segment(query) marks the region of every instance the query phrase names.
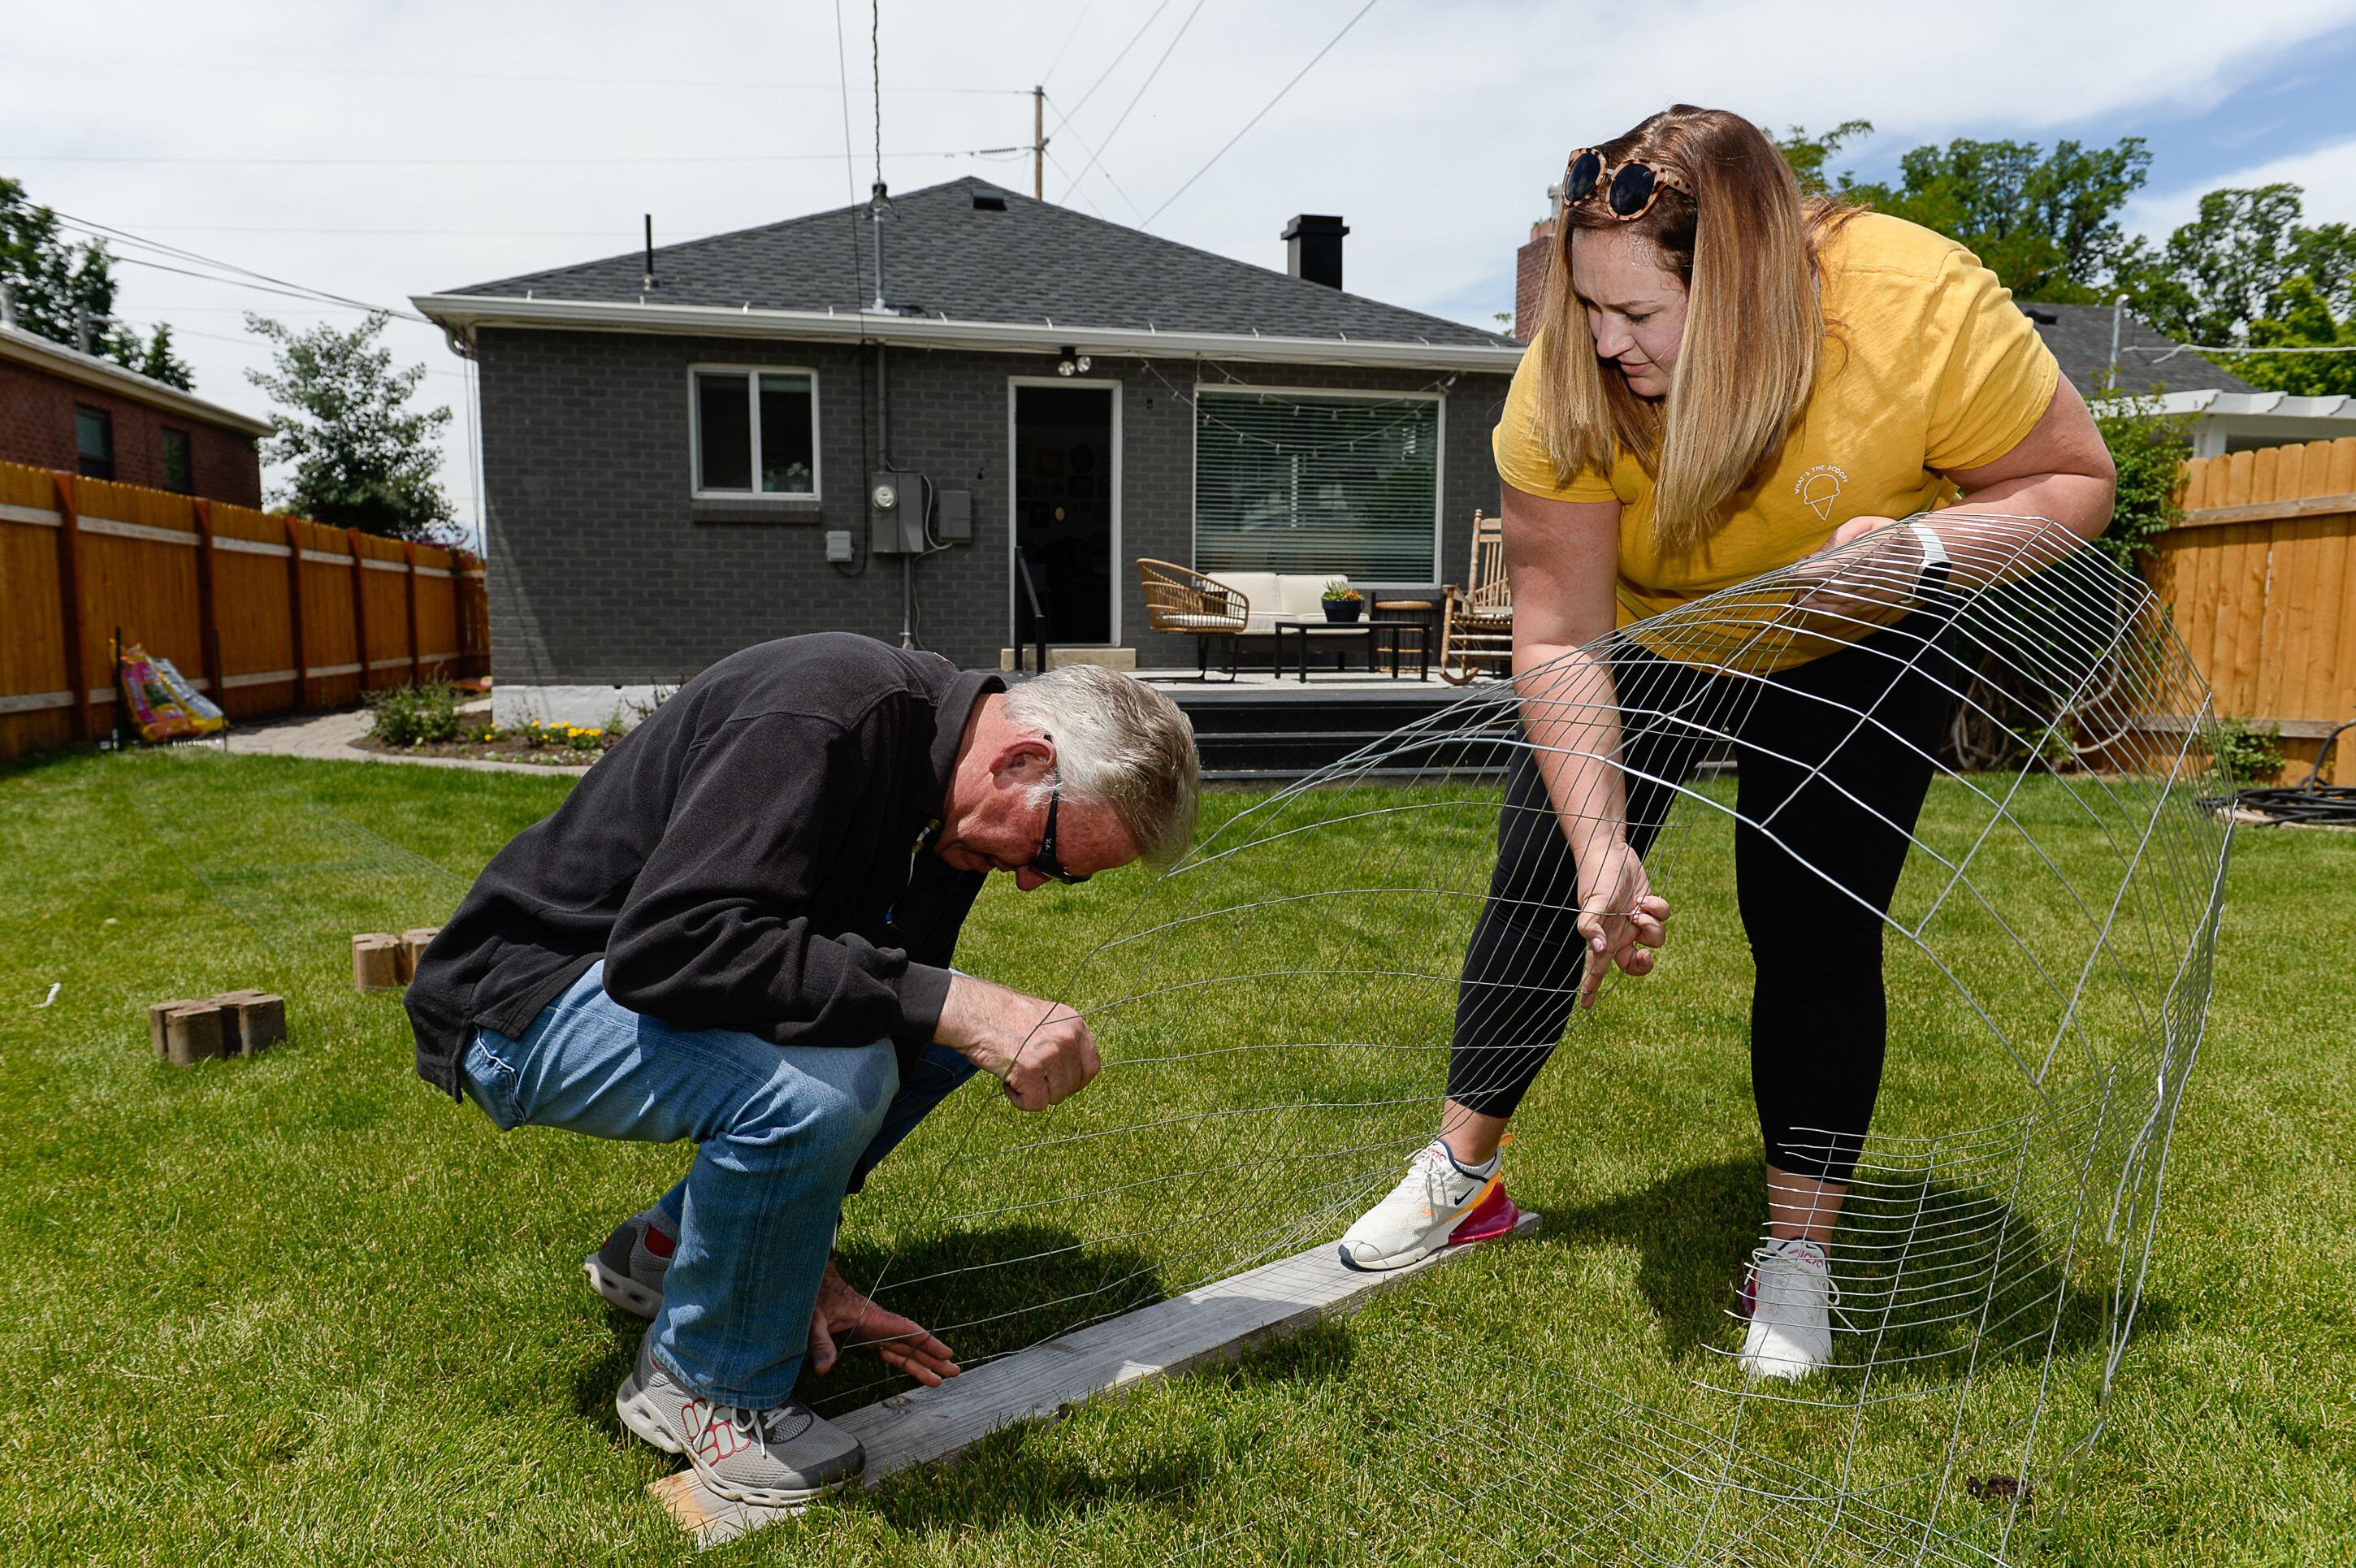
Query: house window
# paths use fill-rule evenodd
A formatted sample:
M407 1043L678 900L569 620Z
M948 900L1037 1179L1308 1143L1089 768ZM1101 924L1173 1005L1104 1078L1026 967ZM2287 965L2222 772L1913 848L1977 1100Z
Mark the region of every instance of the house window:
M109 412L78 404L74 412L79 473L84 477L110 480L115 476L112 418Z
M787 496L816 499L818 478L815 376L809 371L733 367L695 369L691 372L695 493L700 496Z
M161 431L164 485L166 489L184 493L192 493L194 489L191 444L189 434L184 430L165 426Z
M1301 573L1421 582L1436 577L1440 399L1431 396L1319 394L1205 389L1196 395L1195 564L1200 570Z

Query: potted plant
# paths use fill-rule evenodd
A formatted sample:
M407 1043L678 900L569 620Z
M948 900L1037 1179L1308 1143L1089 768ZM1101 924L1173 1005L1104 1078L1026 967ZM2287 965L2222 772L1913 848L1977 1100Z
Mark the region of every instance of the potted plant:
M1356 622L1359 618L1363 603L1360 594L1345 579L1337 577L1327 582L1322 595L1323 608L1328 622L1345 624Z

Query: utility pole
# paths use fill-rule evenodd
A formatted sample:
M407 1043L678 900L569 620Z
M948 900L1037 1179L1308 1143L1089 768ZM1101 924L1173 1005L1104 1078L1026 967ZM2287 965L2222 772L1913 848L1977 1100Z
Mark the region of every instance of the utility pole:
M1044 131L1044 85L1034 85L1033 91L1034 102L1034 138L1033 145L1034 170L1034 199L1044 200L1044 156L1046 142Z

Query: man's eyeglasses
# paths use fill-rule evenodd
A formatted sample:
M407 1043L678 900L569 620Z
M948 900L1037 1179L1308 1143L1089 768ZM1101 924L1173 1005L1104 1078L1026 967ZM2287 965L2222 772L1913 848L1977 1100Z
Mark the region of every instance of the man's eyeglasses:
M1028 868L1062 884L1076 886L1089 881L1088 875L1073 875L1064 867L1057 857L1056 848L1060 780L1051 786L1050 799L1039 850L1028 865Z
M1674 171L1634 159L1628 159L1614 168L1593 148L1576 151L1568 165L1563 188L1566 206L1589 201L1601 195L1604 209L1620 221L1633 221L1647 212L1664 188L1676 188L1691 198L1694 190L1685 178Z

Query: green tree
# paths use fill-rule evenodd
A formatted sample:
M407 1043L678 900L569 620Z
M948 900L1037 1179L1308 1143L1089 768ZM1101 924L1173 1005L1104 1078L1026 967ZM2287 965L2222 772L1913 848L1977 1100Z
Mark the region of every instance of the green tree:
M2356 396L2356 311L2336 315L2315 276L2304 274L2286 279L2274 304L2278 314L2252 321L2246 337L2254 347L2340 348L2347 352L2230 356L2225 360L2236 372L2254 385L2303 396Z
M159 324L154 338L144 342L136 330L114 318L113 258L100 240L77 246L65 240L54 211L27 201L21 183L0 176L0 284L7 287L19 327L56 342L79 348L86 328L91 351L186 391L193 389L193 372L171 349L169 326Z
M2252 321L2269 313L2292 266L2302 193L2297 185L2278 184L2249 189L2219 189L2202 196L2196 218L2174 231L2161 247L2138 244L2129 258L2126 279L2140 316L2164 332L2186 341L2211 344L2239 344Z
M448 407L412 411L407 404L427 371L422 364L396 370L391 350L379 341L389 317L379 310L348 333L327 323L301 332L249 312L247 328L272 339L274 371L247 372L281 407L274 433L262 446L266 460L292 470L290 482L273 489L273 500L321 522L394 538L436 540L455 538L457 531L453 505L438 482L436 435L453 417Z
M2130 246L2116 216L2129 197L2146 182L2151 156L2139 137L2127 137L2108 147L2090 147L2064 139L2048 153L2033 143L1959 138L1943 146L1919 146L1902 156L1896 182L1859 182L1844 174L1837 188L1848 199L1934 230L1969 247L2019 298L2086 304L2099 300Z
M2343 222L2308 225L2301 222L2304 192L2297 184L2276 184L2258 188L2212 190L2202 198L2195 219L2175 230L2162 246L2139 245L2122 271L2139 316L2184 341L2223 346L2338 347L2356 337L2356 228ZM2307 394L2356 391L2356 354L2241 355L2220 356L2220 362L2256 386Z
M1826 193L1830 188L1826 166L1846 143L1874 132L1870 121L1849 120L1819 135L1810 136L1801 125L1788 126L1786 135L1775 142L1805 193L1812 195Z

